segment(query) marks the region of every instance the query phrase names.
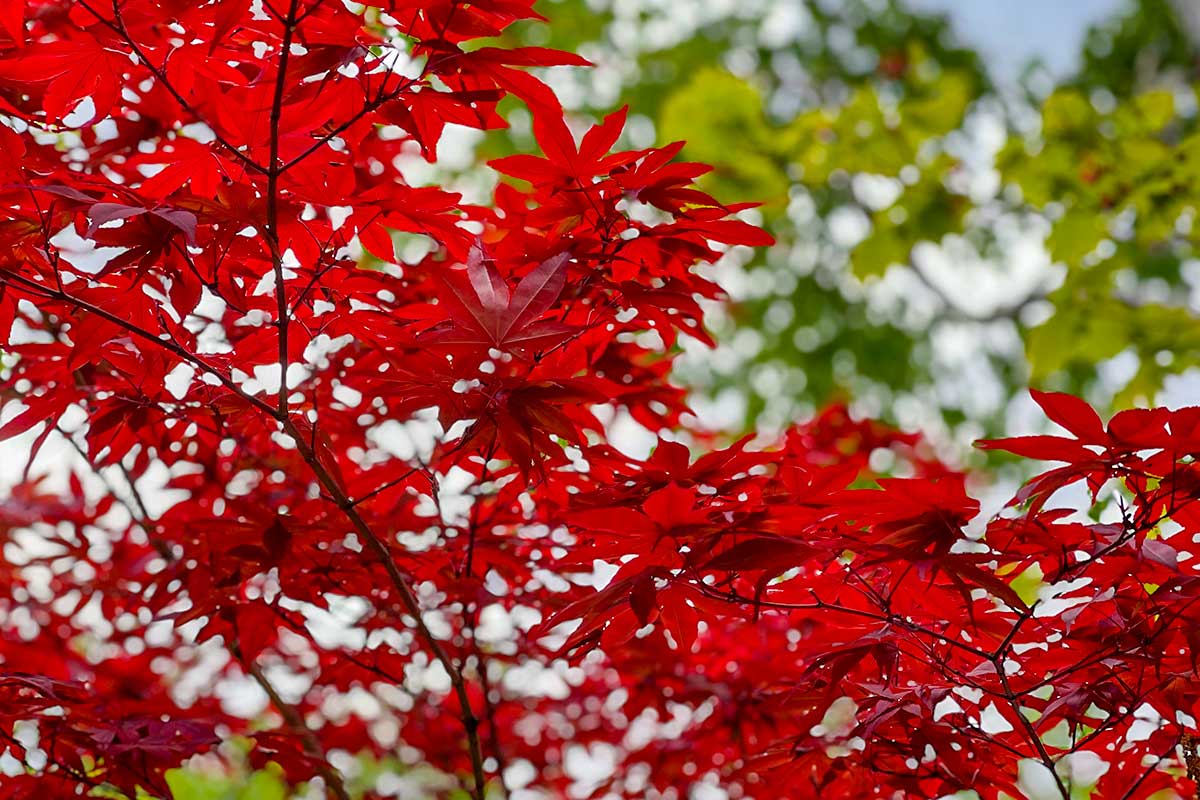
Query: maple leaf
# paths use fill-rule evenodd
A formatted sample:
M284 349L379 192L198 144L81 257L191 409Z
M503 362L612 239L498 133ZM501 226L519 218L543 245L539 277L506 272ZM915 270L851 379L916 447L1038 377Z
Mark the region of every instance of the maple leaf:
M564 252L544 260L520 280L513 291L477 245L472 250L465 268L440 274L439 297L454 324L454 329L435 333L430 339L441 343L489 345L523 354L561 342L572 331L571 327L556 321L538 321L561 295L566 283L566 266L571 256Z
M627 106L610 115L600 124L591 128L578 145L560 115L537 111L534 115L534 133L544 153L544 158L521 154L490 161L488 165L501 172L534 183L586 183L595 175L604 174L637 158L641 153L609 155L609 151L624 128L628 110Z
M129 59L91 39L31 45L14 58L0 60L0 81L19 86L37 85L44 93L42 104L48 119L60 124L84 100L90 98L93 107L90 116L75 127L91 124L107 115L118 99L123 75L131 66Z
M88 210L89 225L84 235L92 239L103 224L110 222L134 218L145 214L149 214L181 232L189 244L195 244L197 220L193 213L181 209L161 208L149 208L130 206L118 203L99 202L92 205Z

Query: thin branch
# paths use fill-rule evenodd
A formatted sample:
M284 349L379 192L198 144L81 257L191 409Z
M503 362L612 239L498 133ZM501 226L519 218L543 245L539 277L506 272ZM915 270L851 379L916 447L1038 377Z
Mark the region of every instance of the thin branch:
M480 650L472 628L472 641L475 647L482 691L484 699L484 711L491 735L490 740L492 755L496 762L497 767L496 771L498 782L502 797L506 797L510 794L504 778L507 764L496 715L497 703L492 700L491 695L492 687L487 674L489 663Z
M1002 662L997 662L994 666L1002 687L1005 699L1020 723L1027 739L1037 752L1039 759L1050 773L1062 797L1069 798L1071 793L1063 782L1056 769L1056 763L1049 753L1044 743L1032 724L1022 711L1016 695L1012 692L1007 679Z
M182 347L172 340L165 340L154 334L83 299L59 290L45 286L15 273L0 273L0 285L20 286L33 293L41 295L46 298L62 302L95 315L121 328L136 337L161 347L215 378L224 386L243 400L272 417L276 417L276 410L258 398L246 392L229 376L199 356Z
M284 27L269 125L270 164L268 169L267 212L264 237L271 251L275 279L280 377L277 418L294 441L300 453L326 492L349 519L357 532L378 556L400 597L402 606L414 620L418 631L449 676L460 707L472 765L473 778L472 795L477 800L483 800L486 782L478 733L479 721L472 708L463 673L424 621L420 604L415 592L399 569L386 543L371 529L342 488L317 457L314 445L307 440L288 416L287 396L288 336L289 310L282 264L282 253L278 229L279 175L290 166L279 164L280 121L286 85L286 75L291 45L297 24L296 15L299 0L291 0ZM369 105L357 113L359 118L372 110Z
M96 17L99 23L116 33L142 64L180 105L185 111L210 130L216 142L226 149L247 169L262 174L267 170L242 152L230 142L211 124L198 111L170 82L163 71L157 67L137 44L126 28L121 14L119 0L112 0L113 22L107 19L88 4L87 0L78 0L80 6Z
M400 597L400 604L407 615L413 618L417 631L448 675L461 710L461 720L466 730L469 754L471 758L474 782L472 796L477 800L484 800L485 777L478 733L479 719L472 708L465 678L442 644L425 623L421 606L414 590L396 563L388 546L370 527L337 481L321 462L300 431L290 419L284 419L283 423L285 431L294 441L302 458L308 465L324 490L349 520L357 533L375 553Z
M269 120L269 162L266 207L265 239L271 252L277 309L278 353L280 376L277 405L280 416L286 416L288 412L288 331L290 315L286 296L281 245L278 227L278 212L279 198L278 181L280 173L279 160L280 125L290 51L296 25L295 16L299 0L291 0L286 19L282 20L284 27L274 91Z
M272 704L279 712L288 726L302 738L307 754L320 764L318 768L328 787L338 800L350 800L342 776L330 763L314 732L308 727L300 713L283 699L256 663L250 662L247 667L250 674L268 696ZM89 466L93 472L105 485L112 497L125 508L132 521L145 532L151 543L166 559L171 560L169 545L154 535L154 526L143 499L129 472L123 465L119 466L128 483L132 500L128 500L118 492L84 447L78 443L72 435L56 424L55 429L66 439ZM230 649L241 660L241 652L235 642Z
M282 698L257 663L250 659L246 670L267 695L271 703L284 719L286 725L301 738L307 755L319 764L318 769L328 788L338 800L349 800L350 796L344 785L344 781L339 771L330 764L324 749L315 733L307 724L299 710ZM240 656L237 646L232 646L235 656Z
M770 601L765 599L747 597L732 591L723 592L700 582L696 587L703 593L711 597L740 604L785 610L824 610L862 617L898 626L913 633L927 636L980 658L991 660L991 653L933 630L891 613L878 613L834 604L815 598L813 603L787 603Z
M366 104L355 115L291 161L279 164L278 133L286 75L287 60L295 25L293 0L283 43L271 117L271 165L264 168L214 131L217 140L250 170L268 176L268 215L264 233L272 252L278 297L281 362L280 408L276 408L243 390L229 375L172 340L162 338L60 288L55 290L15 273L0 274L0 285L12 286L96 315L139 339L152 343L214 377L220 384L253 407L280 423L323 488L379 559L399 595L401 608L412 618L419 634L448 675L461 709L461 720L466 731L473 776L472 798L483 800L486 782L478 733L480 721L472 708L464 676L443 645L424 622L421 605L412 586L397 565L386 543L371 529L342 488L317 457L315 450L286 413L286 321L290 315L285 296L278 232L278 177L375 109L416 83L409 79L401 87ZM80 1L104 25L114 29L132 49L135 55L189 113L201 118L131 38L121 22L118 0L112 2L116 21L110 22Z
M122 495L104 473L101 467L94 462L90 453L69 433L56 422L53 427L72 447L75 451L88 465L92 472L103 484L108 493L130 516L132 522L142 529L152 547L167 561L173 561L174 557L169 544L156 536L152 519L128 469L118 462L119 467L128 484L129 499Z

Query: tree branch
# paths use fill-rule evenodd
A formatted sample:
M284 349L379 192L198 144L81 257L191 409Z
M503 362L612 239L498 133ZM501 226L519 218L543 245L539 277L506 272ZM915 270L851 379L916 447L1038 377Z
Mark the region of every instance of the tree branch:
M306 753L321 765L320 771L328 788L338 800L350 800L350 796L346 789L340 772L331 765L319 740L297 709L282 698L257 663L250 661L247 666L249 674L267 695L271 703L284 719L286 725L302 739ZM231 648L240 659L236 646Z

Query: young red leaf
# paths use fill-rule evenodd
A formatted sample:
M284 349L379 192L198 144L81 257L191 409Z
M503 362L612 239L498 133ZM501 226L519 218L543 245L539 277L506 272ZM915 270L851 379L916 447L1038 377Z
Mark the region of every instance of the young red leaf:
M1105 444L1107 439L1101 419L1087 403L1080 399L1064 393L1044 392L1030 388L1030 394L1051 420L1069 431L1083 442L1089 444Z

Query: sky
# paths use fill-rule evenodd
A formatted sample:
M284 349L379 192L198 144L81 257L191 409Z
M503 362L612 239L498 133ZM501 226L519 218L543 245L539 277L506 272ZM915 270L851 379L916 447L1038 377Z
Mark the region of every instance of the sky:
M908 0L913 9L948 12L962 41L981 50L999 77L1014 77L1032 58L1039 57L1056 76L1064 75L1075 66L1084 36L1090 26L1126 7L1126 0Z

